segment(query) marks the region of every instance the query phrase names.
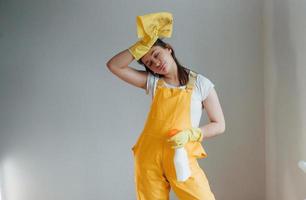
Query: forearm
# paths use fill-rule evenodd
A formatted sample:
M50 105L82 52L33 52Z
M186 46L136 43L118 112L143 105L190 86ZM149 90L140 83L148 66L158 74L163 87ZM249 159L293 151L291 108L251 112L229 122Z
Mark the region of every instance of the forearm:
M128 66L134 59L134 58L131 53L130 53L128 49L127 49L120 52L114 56L107 62L107 66L110 67L121 68L128 67Z
M225 131L225 127L224 123L218 122L211 122L207 124L199 127L202 131L203 135L203 140L216 136L224 132Z

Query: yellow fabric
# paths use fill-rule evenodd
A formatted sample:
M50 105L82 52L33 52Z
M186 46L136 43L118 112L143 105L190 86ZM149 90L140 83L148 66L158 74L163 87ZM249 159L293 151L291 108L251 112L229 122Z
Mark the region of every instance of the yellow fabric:
M189 81L185 89L177 88L166 88L162 78L159 79L154 97L152 102L150 111L147 117L145 126L136 143L132 149L133 151L135 171L135 179L137 200L155 200L160 199L165 200L169 200L169 192L171 187L178 198L182 200L216 200L211 190L206 175L197 163L197 158L205 158L207 155L200 142L188 142L185 146L188 156L191 172L191 177L184 182L178 182L176 176L173 159L174 157L174 150L167 140L169 131L173 129L183 130L191 128L190 109L191 97L196 77L196 73L190 73L189 77Z
M136 60L138 60L146 54L151 48L158 38L159 37L155 37L151 38L148 36L147 36L142 39L138 41L130 47L128 49L129 51Z
M167 12L159 12L157 13L152 13L141 16L137 16L136 18L137 32L138 38L142 38L146 35L150 36L151 38L157 35L159 37L171 37L172 33L173 23L173 17L171 13Z
M199 128L187 128L189 129L185 129L181 131L180 131L169 139L168 138L168 142L169 142L173 143L172 148L177 148L182 147L188 142L201 142L203 138L203 134L201 129Z
M171 13L167 12L159 12L157 13L152 13L141 16L137 16L136 18L137 32L137 36L141 39L127 49L129 50L129 51L133 56L136 60L138 60L149 51L158 38L169 37L171 37L172 33L173 25L173 18Z

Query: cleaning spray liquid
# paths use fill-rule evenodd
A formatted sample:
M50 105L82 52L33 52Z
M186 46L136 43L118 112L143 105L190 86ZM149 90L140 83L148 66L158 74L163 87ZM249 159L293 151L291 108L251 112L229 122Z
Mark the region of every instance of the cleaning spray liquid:
M176 173L177 179L178 181L183 182L187 180L191 175L191 171L190 170L188 156L187 152L184 147L178 147L180 148L175 148L174 159L173 158ZM169 137L170 137L178 133L180 131L176 129L172 129L169 133Z

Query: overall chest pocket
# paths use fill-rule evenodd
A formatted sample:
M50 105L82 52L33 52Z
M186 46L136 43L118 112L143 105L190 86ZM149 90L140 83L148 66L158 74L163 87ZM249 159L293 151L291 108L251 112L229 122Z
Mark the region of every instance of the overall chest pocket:
M164 120L172 120L175 116L177 111L178 105L181 99L182 94L181 94L174 90L168 89L169 90L162 91L158 93L156 93L156 95L153 100L151 107L151 114L150 114L153 119Z

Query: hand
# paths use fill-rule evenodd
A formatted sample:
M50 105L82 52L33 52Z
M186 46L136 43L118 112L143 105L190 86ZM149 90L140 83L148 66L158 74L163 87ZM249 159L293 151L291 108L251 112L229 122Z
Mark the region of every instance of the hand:
M133 56L136 60L138 60L147 53L156 41L158 38L158 36L151 37L147 35L145 37L138 41L134 44L128 48L129 51Z
M181 131L180 131L169 139L167 141L173 143L172 148L178 148L182 147L188 142L194 142L196 141L201 142L203 139L203 134L201 129L199 128L192 128L188 129L185 129Z
M167 12L160 12L156 13L152 13L141 16L137 16L136 21L138 38L142 38L140 40L130 47L128 49L135 59L138 60L147 53L159 37L160 38L167 37L171 37L172 33L173 25L173 18L171 13Z

